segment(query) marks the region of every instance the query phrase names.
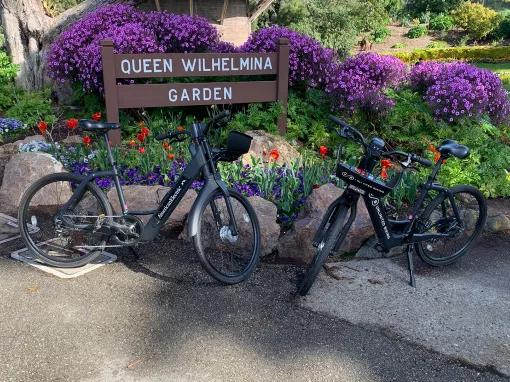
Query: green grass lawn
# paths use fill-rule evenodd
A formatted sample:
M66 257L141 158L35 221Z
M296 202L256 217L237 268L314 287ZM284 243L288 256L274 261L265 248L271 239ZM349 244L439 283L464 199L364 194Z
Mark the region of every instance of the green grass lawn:
M474 63L477 67L488 69L492 71L498 75L501 79L505 88L510 91L510 62L506 62L502 63Z

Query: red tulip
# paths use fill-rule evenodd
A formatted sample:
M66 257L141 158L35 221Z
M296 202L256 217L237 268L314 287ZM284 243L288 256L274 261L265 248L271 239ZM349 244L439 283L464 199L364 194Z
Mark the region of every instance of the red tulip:
M100 121L102 117L102 116L101 112L97 112L92 115L92 119L95 121Z
M142 127L141 130L141 134L143 134L146 138L149 135L150 131L147 127Z
M84 145L87 146L88 146L92 143L92 139L87 135L88 136L84 136L82 140Z
M66 121L66 123L67 127L72 130L75 129L78 125L78 120L75 118L71 118Z
M141 132L137 134L137 139L142 143L143 143L146 137L142 132Z
M129 146L134 147L136 145L136 141L132 139L131 141L130 139Z
M163 142L163 143L162 145L165 150L168 150L170 146L168 142Z
M145 148L143 147L141 147L137 150L142 154L146 153L145 152Z
M173 153L169 153L167 156L167 159L172 160L176 157L174 155Z
M48 126L46 122L44 121L40 121L37 126L39 131L42 134L40 135L44 135L47 130Z
M277 161L280 155L278 150L277 149L273 149L273 151L272 149L269 155L272 160Z
M324 159L328 153L329 151L327 147L325 146L320 146L319 151L320 154L323 158Z

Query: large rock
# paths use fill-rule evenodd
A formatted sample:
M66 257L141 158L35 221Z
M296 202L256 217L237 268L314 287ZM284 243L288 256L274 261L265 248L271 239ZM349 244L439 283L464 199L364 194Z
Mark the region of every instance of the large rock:
M63 165L50 155L45 153L37 152L22 152L13 155L5 167L2 184L0 191L4 200L12 206L18 206L22 196L25 191L32 183L46 175L53 173L64 171ZM59 189L60 193L50 192L39 192L32 201L32 205L48 205L61 204L64 199L70 197L71 193L70 187L66 185Z
M252 131L247 131L246 134L252 137L251 147L248 153L242 156L242 160L244 164L252 164L252 157L266 163L275 162L280 165L293 163L300 158L299 152L288 142L281 136L271 134L261 130L254 130ZM270 155L271 151L276 149L278 152L278 158L274 161Z
M158 204L158 199L161 199L168 190L168 188L159 186L128 185L130 186L123 186L123 191L129 211L140 211L157 209ZM174 230L182 229L185 223L188 214L192 207L197 195L194 190L188 190L167 221L164 227ZM117 213L121 212L119 200L117 195L116 188L111 188L107 194L113 209ZM145 224L150 218L150 215L139 216Z
M267 255L273 252L277 246L280 233L280 227L276 220L277 218L277 209L276 205L269 201L258 196L249 197L249 201L256 213L259 222L261 235L261 255Z
M296 263L309 263L317 251L312 245L312 240L316 231L320 224L323 216L332 202L342 194L343 190L331 184L326 184L314 190L306 202L302 212L295 222L293 227L280 239L278 246L278 255L279 259ZM356 219L353 224L340 250L343 252L352 252L357 250L374 233L369 215L362 199L358 202Z
M33 136L29 136L23 139L15 141L16 142L5 144L0 146L0 155L13 155L19 152L20 147L24 144L28 143L37 142L45 142L45 138L41 135L35 135Z
M487 221L484 230L491 233L505 232L510 231L510 199L493 199L487 201L488 206L487 217Z

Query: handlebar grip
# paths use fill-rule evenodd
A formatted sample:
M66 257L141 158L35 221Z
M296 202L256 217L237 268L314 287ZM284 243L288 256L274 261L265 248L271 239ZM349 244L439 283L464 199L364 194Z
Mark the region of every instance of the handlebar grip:
M412 160L413 161L418 163L422 165L427 167L431 167L433 166L433 162L427 159L421 157L417 155L413 155Z

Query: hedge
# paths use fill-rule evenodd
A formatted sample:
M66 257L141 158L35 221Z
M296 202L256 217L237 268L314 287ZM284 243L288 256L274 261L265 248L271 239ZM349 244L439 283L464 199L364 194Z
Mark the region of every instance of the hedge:
M407 63L415 63L421 60L426 61L444 61L459 60L471 62L493 62L510 61L510 46L498 46L496 47L462 47L440 48L418 49L408 52L388 52L388 55L392 55Z

